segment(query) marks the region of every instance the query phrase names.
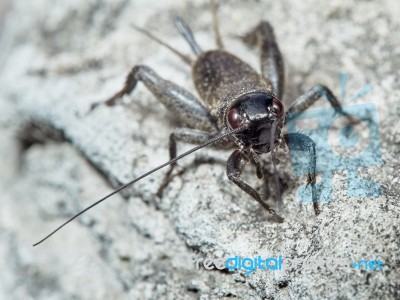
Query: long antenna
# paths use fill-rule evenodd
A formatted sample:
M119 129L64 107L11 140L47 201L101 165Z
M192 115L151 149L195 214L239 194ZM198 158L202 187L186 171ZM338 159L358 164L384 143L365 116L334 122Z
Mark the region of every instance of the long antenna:
M241 131L247 129L248 125L246 124L243 126L238 128L219 135L195 147L188 151L165 163L132 180L125 184L121 186L112 192L84 209L65 222L45 237L32 246L37 246L43 242L69 223L93 207L104 201L110 197L131 185L153 173L164 167L174 163L184 157L194 152L219 140L236 133Z
M189 56L186 55L177 50L167 43L163 41L153 34L145 29L137 26L135 24L131 24L132 27L136 30L140 32L156 42L163 46L167 48L181 58L186 64L191 65L192 62Z

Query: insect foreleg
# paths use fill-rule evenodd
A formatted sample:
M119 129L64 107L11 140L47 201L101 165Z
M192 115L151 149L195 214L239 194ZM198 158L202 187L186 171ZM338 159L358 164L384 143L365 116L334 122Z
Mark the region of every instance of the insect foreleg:
M270 213L274 216L277 221L281 223L285 220L277 214L274 209L270 208L270 206L262 199L260 195L256 190L246 183L241 179L241 174L248 159L246 155L240 150L235 150L230 156L227 162L227 175L229 179L244 191L251 196L256 200Z

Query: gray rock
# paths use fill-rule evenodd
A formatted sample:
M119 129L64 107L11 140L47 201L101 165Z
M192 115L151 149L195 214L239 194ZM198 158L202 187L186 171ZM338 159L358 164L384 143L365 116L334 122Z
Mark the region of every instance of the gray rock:
M369 81L374 90L353 103L374 103L378 114L382 165L358 168L360 176L381 184L381 196L351 198L345 169L334 172L333 201L322 204L323 213L316 218L311 204L296 201L296 191L307 178L293 174L289 156L281 153L280 175L284 182L282 214L286 222L278 224L252 199L228 181L223 164L202 164L193 168L195 158L212 157L225 162L230 152L205 149L180 161L181 174L174 177L161 198L155 195L166 170L156 173L83 215L40 246L32 248L32 244L77 212L123 183L166 161L168 134L179 125L142 85L124 99L126 105L99 108L88 115L90 104L108 97L120 88L128 71L134 64L147 64L164 77L194 91L189 69L167 50L132 29L131 23L145 27L184 52L189 52L189 48L177 33L171 21L173 15L181 15L190 23L201 46L206 50L214 47L209 6L207 2L149 1L33 1L15 0L3 23L0 44L0 184L2 197L0 215L1 297L19 299L108 299L112 298L179 299L221 299L234 297L248 299L395 299L400 297L399 254L399 150L400 140L399 71L400 67L399 20L400 8L396 0L376 1L267 1L233 1L220 5L219 14L222 32L228 49L257 68L258 57L234 39L234 35L244 33L263 18L271 22L285 58L287 86L284 98L287 105L303 92L318 83L323 83L339 94L338 72L349 73L348 98ZM196 260L205 258L258 257L298 258L303 264L279 271L256 270L248 276L244 270L231 272L196 268ZM265 155L267 185L257 179L250 166L245 175L248 181L267 196L272 206L276 207L269 155ZM384 270L358 270L349 266L360 259L384 261ZM328 260L340 258L345 262L345 266L337 269ZM179 153L191 146L179 145ZM317 159L324 161L324 152Z

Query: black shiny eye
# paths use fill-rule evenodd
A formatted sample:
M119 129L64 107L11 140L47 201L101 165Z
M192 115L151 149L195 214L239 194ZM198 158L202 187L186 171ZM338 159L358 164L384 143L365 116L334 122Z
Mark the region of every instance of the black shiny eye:
M227 114L227 119L228 123L231 128L231 129L235 129L239 127L241 125L242 119L240 115L238 110L235 108L233 108L229 110Z
M278 98L273 98L272 108L272 112L279 117L282 117L284 113L284 109L283 105L280 100L276 99Z

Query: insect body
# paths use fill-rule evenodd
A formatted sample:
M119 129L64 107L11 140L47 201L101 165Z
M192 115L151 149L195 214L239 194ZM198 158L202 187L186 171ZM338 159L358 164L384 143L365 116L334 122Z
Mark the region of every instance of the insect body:
M258 179L263 177L260 154L271 152L273 165L279 162L275 154L278 148L307 152L309 156L307 183L311 186L313 206L317 216L320 212L315 186L316 180L316 155L314 142L308 137L299 133L283 134L282 129L287 117L292 114L302 112L324 95L337 112L346 115L339 103L330 90L322 85L318 85L297 99L286 112L280 99L284 86L284 72L282 56L275 39L271 25L264 21L240 38L250 47L260 50L261 74L257 73L251 66L225 50L219 33L215 9L213 13L214 28L218 50L203 51L195 40L189 27L179 16L175 21L176 27L191 47L196 57L194 61L189 57L179 52L144 29L135 28L149 37L170 49L192 68L192 75L196 89L202 101L198 100L194 95L170 81L163 79L150 68L142 65L136 66L130 72L122 89L104 103L109 106L116 105L123 95L131 93L138 82L142 82L166 108L174 114L177 119L183 123L185 127L176 129L170 134L169 143L170 161L129 182L85 209L63 224L35 245L39 244L78 216L119 191L169 164L171 167L166 176L167 181L177 160L209 144L219 148L236 148L227 160L227 174L229 179L263 206L279 223L284 221L262 198L259 193L240 177L245 165L249 162L255 163ZM200 145L185 153L177 156L177 142L195 143ZM101 103L95 103L93 109Z

